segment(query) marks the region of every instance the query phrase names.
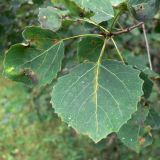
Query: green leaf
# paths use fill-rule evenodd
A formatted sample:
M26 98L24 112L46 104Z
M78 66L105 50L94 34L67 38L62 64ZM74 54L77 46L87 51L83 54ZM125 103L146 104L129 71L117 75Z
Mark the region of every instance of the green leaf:
M98 58L99 58L99 54L101 51L101 49L103 45L103 40L99 38L95 37L94 38L92 37L85 37L87 38L82 38L80 42L78 44L78 50L77 52L79 61L82 62L85 60L88 60L97 62Z
M40 85L45 85L51 83L51 82L55 77L56 79L57 74L61 67L61 63L64 56L64 46L62 41L56 42L57 38L56 34L51 31L42 29L38 27L27 27L23 33L23 35L24 39L30 43L26 45L22 44L17 44L12 46L8 51L5 58L4 67L4 75L11 79L15 81L23 82L29 85L37 84Z
M95 15L91 17L92 20L98 23L112 19L114 17L114 13L111 2L107 0L97 0L99 1L95 0L71 0L73 1L81 7L85 9L85 10L89 10L93 12L94 14Z
M141 71L145 74L149 76L149 77L158 78L156 79L160 78L160 75L151 70L149 70L151 69L147 67L148 59L146 55L132 56L134 55L129 55L125 57L127 58L126 59L129 65L132 65Z
M126 1L127 0L110 0L112 5L115 6L117 6L122 3Z
M77 15L79 17L81 14L82 12L83 14L84 10L80 8L80 7L75 4L76 3L70 0L52 0L53 2L52 1L53 5L63 6L62 5L66 7L66 9L68 9L69 10L71 15L76 17Z
M153 83L148 77L147 75L142 72L140 75L141 79L145 80L144 81L143 88L144 96L146 99L150 97L151 93L152 93Z
M97 142L104 138L109 134L113 132L117 132L124 123L131 118L131 114L135 112L137 108L137 104L140 98L143 93L142 88L143 81L139 77L140 72L134 69L130 66L124 65L117 61L108 61L103 62L102 64L89 62L89 63L81 64L70 72L69 74L59 79L57 83L54 87L52 93L52 103L56 113L66 122L72 127L81 133L86 134L96 142Z
M159 9L160 3L160 1L158 0L136 0L138 1L133 0L129 0L128 3L129 8L131 12L135 18L136 19L139 21L147 21L153 18Z
M147 125L148 125L153 129L155 130L160 129L160 114L153 109L150 109L149 112L148 116L145 122L146 124Z
M140 152L141 149L151 144L152 144L152 136L151 138L149 131L148 133L145 125L145 121L147 117L148 113L148 109L144 109L140 104L138 111L134 114L133 115L131 119L124 125L122 127L118 133L119 134L117 134L120 140L128 147L137 152Z
M158 79L160 78L159 74L155 73L154 71L150 70L151 69L147 67L148 60L147 55L141 55L137 56L129 55L125 57L128 63L128 64L132 65L139 70L143 72L140 75L141 79L145 80L144 81L143 88L144 96L145 98L149 98L152 91L153 85L153 83L150 78L154 78Z
M38 18L39 16L39 22L40 22L42 27L48 29L53 30L51 31L55 31L59 30L62 24L62 15L61 15L59 10L55 8L51 7L46 7L48 8L41 8L39 9L39 13Z
M160 42L160 33L153 33L149 35L149 37L150 39L155 41Z

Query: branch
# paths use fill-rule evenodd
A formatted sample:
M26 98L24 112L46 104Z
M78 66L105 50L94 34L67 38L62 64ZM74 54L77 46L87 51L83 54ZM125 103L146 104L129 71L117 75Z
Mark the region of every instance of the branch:
M137 24L132 26L116 32L111 32L108 34L107 35L107 36L111 36L109 37L120 35L124 33L127 33L131 31L136 28L141 27L143 27L141 26L145 23L141 22Z
M145 40L147 52L149 64L150 69L153 70L153 68L151 58L150 49L149 44L146 33L146 29L144 24L142 24L142 27Z
M149 44L146 33L145 24L142 22L141 22L137 24L127 28L121 30L116 32L111 32L106 35L107 36L111 37L112 39L113 36L117 36L123 34L123 33L127 33L131 31L136 28L141 27L142 27L143 32L145 40L147 52L149 64L151 70L153 70L152 61L151 60L150 49Z

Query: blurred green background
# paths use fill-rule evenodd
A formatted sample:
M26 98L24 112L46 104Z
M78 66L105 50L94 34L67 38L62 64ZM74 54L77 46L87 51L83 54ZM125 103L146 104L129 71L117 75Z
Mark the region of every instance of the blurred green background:
M51 87L47 86L40 89L37 88L31 89L21 84L15 83L5 79L1 75L0 80L0 160L160 160L160 132L155 132L153 145L144 149L139 155L126 147L117 139L115 134L112 134L107 138L96 144L95 144L86 136L79 135L60 120L54 112L50 103L50 95ZM37 18L38 10L39 7L51 5L50 0L0 0L0 69L2 73L2 62L4 58L5 51L13 44L23 41L21 33L26 26L31 25L39 25ZM149 41L150 41L152 59L155 71L160 73L160 22L159 17L151 23L147 24ZM132 34L125 35L118 39L122 44L123 50L128 51L130 50L136 54L137 54L145 49L142 43L138 31L134 31ZM160 98L156 91L152 93L150 98L155 108L159 111L160 105Z

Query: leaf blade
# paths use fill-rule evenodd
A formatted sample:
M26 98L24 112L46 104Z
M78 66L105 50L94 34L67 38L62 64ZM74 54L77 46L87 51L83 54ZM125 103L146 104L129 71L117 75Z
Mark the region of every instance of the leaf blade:
M46 7L48 8L39 8L39 16L38 14L39 21L41 25L42 28L49 29L53 31L55 31L59 30L62 24L62 16L56 8L50 7Z
M143 106L141 105L139 105L138 111L132 115L132 117L127 123L122 126L117 135L118 135L119 138L125 145L138 153L145 147L146 147L152 144L152 138L149 133L146 132L146 128L145 121L147 117L149 112L148 108L143 108Z
M9 78L15 81L17 81L25 83L29 85L40 85L38 86L45 85L51 83L54 78L56 78L58 72L61 68L61 63L64 56L64 46L63 41L61 41L54 43L55 34L54 33L47 30L44 30L38 27L29 27L24 31L23 35L29 43L29 44L25 45L23 44L18 44L11 47L8 51L5 58L4 67L4 75ZM37 32L34 31L36 30Z
M81 7L87 10L93 11L95 13L94 16L91 17L92 20L98 23L112 19L114 16L114 12L110 1L106 0L98 0L100 1L94 0L90 0L86 1L82 0L72 0Z
M75 68L70 74L59 79L57 83L54 87L52 93L52 103L56 113L66 122L80 133L86 134L96 142L100 141L103 138L107 135L113 132L118 132L119 128L130 118L131 114L136 111L136 106L137 102L142 94L142 81L138 77L139 71L135 70L125 66L118 62L106 61L102 64L98 65L94 63L90 63L82 64ZM133 96L133 99L125 97L128 96L128 86L126 86L127 81L122 78L128 74L127 69L132 70L133 74L129 74L132 78L138 80L138 82L133 88L132 84L128 83L129 87L136 95L129 94L129 96ZM118 72L117 68L122 69L123 67L123 73L118 73L118 77L116 74ZM130 104L130 107L124 109L124 105ZM113 88L117 86L117 90ZM120 98L119 95L123 95ZM112 86L114 82L114 87ZM117 91L119 92L117 96ZM59 103L60 97L61 99ZM105 100L108 99L108 101Z

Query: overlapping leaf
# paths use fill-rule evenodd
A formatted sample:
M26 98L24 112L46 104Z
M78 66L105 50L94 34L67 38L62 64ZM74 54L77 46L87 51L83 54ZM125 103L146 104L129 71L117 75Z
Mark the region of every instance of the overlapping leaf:
M95 37L85 37L87 38L82 38L78 45L78 49L77 49L78 51L77 52L79 61L82 62L84 60L94 61L96 62L98 60L99 56L99 54L103 45L103 40L99 38Z
M125 0L110 0L113 6L117 6L121 3L127 1Z
M144 82L143 86L144 96L145 98L149 98L150 95L152 91L153 85L153 83L150 78L155 78L159 79L160 77L158 74L151 70L149 70L151 69L147 67L148 60L147 55L141 55L137 56L129 55L125 57L127 58L126 59L129 64L132 65L139 70L143 72L141 74L140 76L142 80L143 78Z
M141 105L140 108L138 110L127 123L123 126L122 127L118 133L118 136L121 141L128 147L136 151L136 152L140 152L140 151L142 148L147 146L151 144L152 142L152 138L149 132L148 133L146 127L145 122L145 121L147 117L148 113L148 109L143 109Z
M132 56L134 55L129 55L125 57L127 58L126 59L129 64L132 65L143 72L145 74L149 76L149 77L158 78L160 77L159 74L158 74L151 70L149 69L151 68L147 67L148 59L146 55Z
M160 117L159 112L156 112L153 108L151 109L150 110L148 116L145 123L147 124L145 125L148 125L154 130L160 129Z
M79 132L88 135L96 142L100 141L104 137L113 132L118 132L119 128L131 117L131 114L135 112L137 108L137 104L142 94L142 87L143 81L139 77L140 71L136 70L129 66L124 65L117 61L106 61L101 64L97 63L91 63L81 64L77 67L71 71L71 73L59 79L56 85L54 86L52 94L52 103L55 110L62 119Z
M52 0L53 5L58 6L60 6L61 8L62 5L66 7L67 10L69 10L71 16L77 17L78 16L79 17L83 12L84 14L84 10L77 5L75 4L76 3L71 0Z
M149 79L147 75L143 73L141 73L140 77L142 77L140 78L144 80L143 89L144 95L143 95L146 99L149 98L152 92L153 86L153 82Z
M48 29L55 31L59 30L62 24L62 15L61 15L59 10L55 8L51 7L46 7L48 8L40 8L39 11L39 16L38 14L39 20L40 22L42 27Z
M4 69L4 75L13 80L23 82L30 85L36 84L40 85L44 85L50 83L56 76L61 67L61 63L64 55L64 49L63 42L61 41L56 42L58 37L57 38L56 34L48 30L45 30L38 27L28 27L23 33L23 37L28 41L27 45L22 44L18 44L11 47L8 51L5 58Z
M73 1L81 7L85 9L85 10L89 10L93 12L94 14L95 15L91 17L92 20L98 23L100 23L104 21L106 21L114 17L114 13L111 2L108 0L71 0Z
M133 15L137 20L142 21L146 21L152 19L155 15L159 9L160 3L160 1L158 0L129 0L128 3L128 5Z

